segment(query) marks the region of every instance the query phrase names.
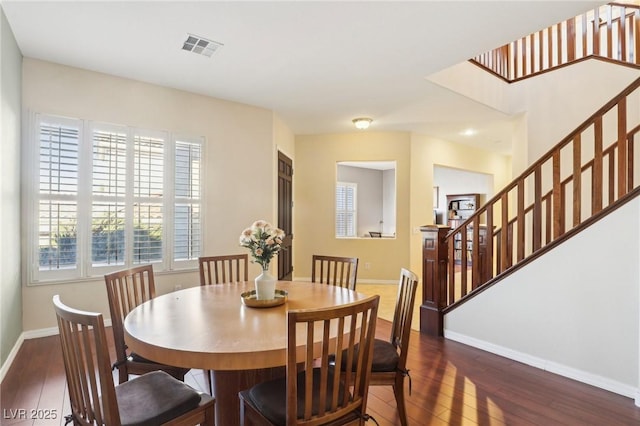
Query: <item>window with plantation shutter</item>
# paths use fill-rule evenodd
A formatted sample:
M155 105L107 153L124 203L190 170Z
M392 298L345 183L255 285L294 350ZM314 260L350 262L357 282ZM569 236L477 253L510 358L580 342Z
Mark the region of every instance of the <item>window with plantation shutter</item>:
M163 257L162 243L163 239L163 212L164 178L164 157L165 141L161 139L143 136L137 133L134 137L134 172L133 176L134 196L134 210L133 214L134 224L133 255L132 260L134 264L142 264L161 261Z
M29 281L33 283L63 279L99 276L109 271L139 264L153 263L155 271L197 267L197 259L201 251L201 176L203 152L202 138L176 138L167 133L108 124L40 115L35 115L36 133L34 148L39 162L37 184L33 186L34 195L33 212L36 232L27 231L34 244L31 254L38 259L36 268L30 271Z
M174 221L174 255L176 260L185 260L197 258L201 250L201 229L200 206L201 174L200 169L202 148L200 144L186 141L177 140L175 146L175 180L174 184L175 196Z
M75 236L78 224L79 149L82 126L79 120L44 120L38 124L37 136L39 155L39 194L37 206L37 244L39 270L56 272L76 269L78 264L78 250Z
M357 212L357 183L352 183L338 182L336 185L336 237L357 237L356 232L357 226L356 222Z
M92 186L91 229L91 259L93 267L112 265L125 265L125 207L127 188L127 128L109 130L102 128L93 130L92 134L93 142Z

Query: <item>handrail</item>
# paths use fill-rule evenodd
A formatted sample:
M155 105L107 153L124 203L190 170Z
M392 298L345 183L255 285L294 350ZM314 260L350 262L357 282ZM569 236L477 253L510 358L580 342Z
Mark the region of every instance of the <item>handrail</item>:
M479 55L469 60L508 82L513 82L590 57L601 57L635 67L640 67L640 6L617 3L610 3L578 16L559 23L488 52Z
M640 188L640 170L636 165L640 152L640 116L637 109L640 104L640 78L638 78L581 124L453 230L447 227L428 226L423 229L423 308L429 313L424 317L439 322L438 334L442 333L442 321L437 319L490 283L513 271L514 266L545 251L606 210L614 208L616 203Z

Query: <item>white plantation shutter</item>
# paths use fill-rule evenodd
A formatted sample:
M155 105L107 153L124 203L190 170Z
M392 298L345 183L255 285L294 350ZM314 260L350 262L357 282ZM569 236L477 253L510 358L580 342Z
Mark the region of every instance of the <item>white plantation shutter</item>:
M201 144L178 140L175 144L175 178L174 187L175 195L174 218L174 260L190 260L197 259L201 252L201 218L200 214L201 180Z
M111 130L102 129L93 129L92 197L91 220L91 238L92 266L125 265L125 223L126 213L125 206L127 187L127 128Z
M135 135L134 140L134 213L133 264L142 264L161 261L163 257L163 248L162 244L163 232L163 206L160 202L164 194L164 167L165 143L164 139Z
M336 185L336 237L356 237L357 197L357 183L352 183L338 182Z
M158 138L144 137L137 134L134 138L134 196L137 198L158 198L163 196L164 186L164 153L165 141Z
M136 203L134 206L134 228L133 251L133 264L142 264L161 261L163 257L162 248L163 215L162 212L163 208L161 204L145 203Z
M38 226L37 246L39 271L56 271L77 268L77 234L79 166L79 143L81 131L81 122L77 120L50 120L44 118L39 124L37 134L39 157L39 190L37 208Z
M39 115L35 115L36 138L31 138L39 155L37 183L34 187L33 220L35 232L27 231L34 244L30 255L35 257L38 267L30 270L29 282L100 276L107 271L137 264L154 263L157 271L194 267L201 252L202 221L201 216L201 181L203 150L203 138L173 140L168 133L136 129L129 127Z

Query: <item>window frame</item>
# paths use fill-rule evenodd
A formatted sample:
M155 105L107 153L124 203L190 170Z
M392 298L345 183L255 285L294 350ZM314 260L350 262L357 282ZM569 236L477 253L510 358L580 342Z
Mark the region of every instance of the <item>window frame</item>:
M198 257L203 251L204 219L203 208L205 204L203 189L204 183L205 137L194 136L96 121L65 117L41 113L29 113L28 141L25 151L25 173L24 193L27 201L24 205L26 222L25 233L26 246L24 252L27 257L26 268L26 285L33 285L94 280L107 273L140 264L153 263L155 272L188 271L198 268ZM40 189L40 177L41 123L47 123L78 127L78 178L77 192L68 198L76 200L76 266L68 269L40 270L40 215L39 210L40 200L53 197L42 197ZM196 146L195 150L198 154L198 197L189 199L199 210L197 231L189 222L189 241L197 239L197 250L189 251L190 259L177 260L175 256L178 251L174 245L175 233L174 215L177 201L176 192L176 143L184 143ZM124 196L93 193L94 173L94 135L96 131L125 133L126 137L126 180ZM115 264L93 264L92 247L94 203L101 202L107 203L124 201L124 239L125 249L124 262ZM134 195L133 187L135 137L162 139L162 195L158 197ZM160 203L162 244L160 261L136 263L133 258L134 240L134 209L137 202ZM190 175L189 185L195 185ZM187 220L192 221L194 216L190 215Z

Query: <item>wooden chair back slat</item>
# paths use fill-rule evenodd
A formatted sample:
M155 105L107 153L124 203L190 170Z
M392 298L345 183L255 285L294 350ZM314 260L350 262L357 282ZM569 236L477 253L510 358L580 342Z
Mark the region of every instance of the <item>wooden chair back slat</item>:
M353 413L365 415L373 352L373 344L379 299L377 295L361 301L339 307L307 310L290 310L287 315L287 363L286 367L287 381L287 425L313 425L329 423ZM347 377L343 377L331 364L335 360L336 366L341 362L344 356L350 364L356 366L353 370L346 372ZM303 393L305 404L302 418L298 418L298 393ZM305 377L305 389L297 389L298 372L303 368ZM351 385L340 399L338 390L343 382ZM313 399L319 401L317 413L313 415L312 404ZM314 374L314 367L319 368L321 372ZM320 394L313 395L314 390ZM318 347L321 352L318 357Z
M54 309L56 313L67 380L72 411L78 424L92 425L97 424L119 425L120 423L113 379L111 371L106 334L102 314L78 311L65 306L57 295L53 298Z
M388 354L386 349L381 351L381 355L377 356L374 351L374 359L385 366L379 372L374 366L370 380L370 386L392 386L395 398L401 425L406 426L408 425L404 393L404 377L408 376L407 361L408 348L412 322L415 298L418 282L417 276L409 270L402 268L401 270L396 303L389 341L389 345L397 351L398 357L395 369L390 371L387 367Z
M127 412L132 408L123 403L119 406L110 363L108 343L102 314L82 311L68 307L62 303L59 296L55 294L53 301L59 332L72 413L73 425L94 426L118 426L122 424L120 419L139 419L139 407L134 408L135 413ZM149 424L152 419L165 418L178 408L179 404L166 407L167 399L175 394L166 392L155 399L158 389L150 389L150 384L140 377L127 384L129 397L135 392L148 394L133 397L136 401L149 401L143 409L151 411L148 420L136 424ZM177 413L163 424L167 426L188 426L192 425L215 426L215 399L205 394L200 396L199 404L187 412ZM168 380L153 383L161 383L160 387L164 389L164 384L168 384L168 389L174 389L170 382L177 380L164 375Z
M116 362L119 364L125 362L127 357L126 345L124 341L124 332L123 325L124 319L134 308L156 296L153 266L149 264L126 269L109 274L104 275L109 303L116 353Z
M315 283L322 283L351 289L355 290L356 286L358 262L358 258L342 257L318 255L312 255L312 274L311 281Z
M392 326L392 330L390 338L390 342L399 350L400 354L399 368L404 369L406 364L406 360L408 349L408 344L412 321L415 297L418 281L417 275L406 269L402 268L401 270L396 304Z
M200 284L205 285L243 282L248 280L248 254L237 254L235 255L228 255L201 257L199 259Z

